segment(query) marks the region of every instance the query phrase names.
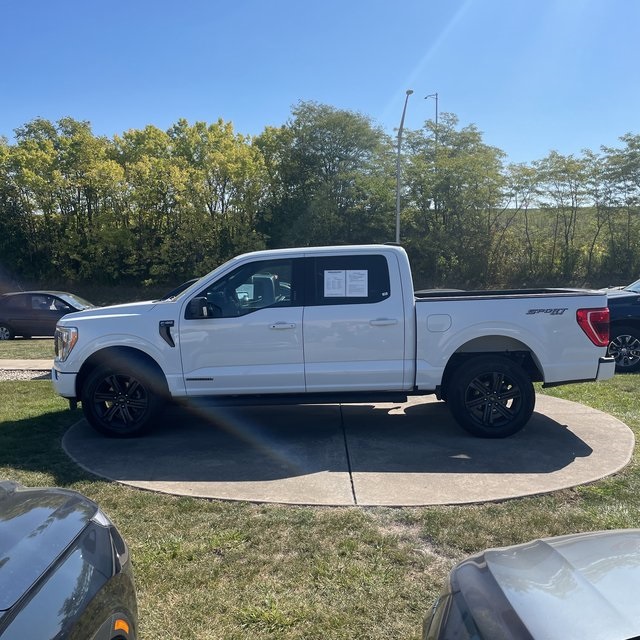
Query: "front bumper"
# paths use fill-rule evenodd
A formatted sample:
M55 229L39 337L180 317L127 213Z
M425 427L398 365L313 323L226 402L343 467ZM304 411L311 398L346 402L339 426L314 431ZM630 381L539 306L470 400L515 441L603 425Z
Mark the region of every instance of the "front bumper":
M76 383L77 373L72 373L62 372L54 366L51 371L51 378L54 389L59 396L71 399L76 399Z

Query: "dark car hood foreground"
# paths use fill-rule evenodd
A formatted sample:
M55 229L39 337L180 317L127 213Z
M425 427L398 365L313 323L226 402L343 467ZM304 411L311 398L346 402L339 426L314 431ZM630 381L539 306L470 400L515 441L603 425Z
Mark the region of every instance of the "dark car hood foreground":
M96 504L77 493L60 489L26 489L12 482L0 482L0 616L14 605L45 572L84 529L99 510Z

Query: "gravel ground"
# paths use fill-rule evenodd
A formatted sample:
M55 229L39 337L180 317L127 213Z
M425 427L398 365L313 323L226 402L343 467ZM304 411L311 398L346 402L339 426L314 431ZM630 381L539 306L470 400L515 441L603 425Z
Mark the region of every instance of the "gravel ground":
M51 378L51 375L49 371L33 370L0 370L0 381L17 380L47 380Z

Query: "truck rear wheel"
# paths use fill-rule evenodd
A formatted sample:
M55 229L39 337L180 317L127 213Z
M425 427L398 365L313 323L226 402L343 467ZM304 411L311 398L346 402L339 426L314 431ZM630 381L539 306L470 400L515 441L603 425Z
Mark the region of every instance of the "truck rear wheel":
M448 391L448 405L456 421L467 431L473 435L488 438L502 438L515 434L528 422L533 412L535 401L535 393L531 380L522 367L507 358L498 356L478 356L458 368L452 375Z
M107 366L99 366L89 375L82 389L81 398L84 415L93 428L105 435L112 437L131 437L141 435L151 427L163 404L163 397L153 373L144 371L142 367L135 367L128 371L117 371Z

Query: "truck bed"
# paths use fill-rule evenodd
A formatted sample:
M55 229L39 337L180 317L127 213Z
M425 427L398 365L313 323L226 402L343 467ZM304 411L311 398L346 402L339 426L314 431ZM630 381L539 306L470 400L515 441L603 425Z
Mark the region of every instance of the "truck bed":
M581 289L561 288L534 288L530 289L490 290L480 290L430 289L415 291L414 295L416 300L435 299L467 299L471 298L480 299L513 298L566 297L570 297L590 295L601 295L601 291Z

